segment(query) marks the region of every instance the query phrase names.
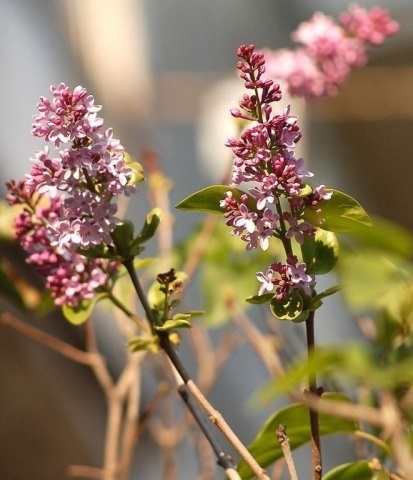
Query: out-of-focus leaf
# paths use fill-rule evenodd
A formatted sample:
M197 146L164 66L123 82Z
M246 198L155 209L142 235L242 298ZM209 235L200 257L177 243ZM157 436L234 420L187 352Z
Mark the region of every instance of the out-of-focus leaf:
M270 302L273 298L274 297L274 293L265 293L267 294L258 295L254 295L247 298L246 301L247 302L251 304L262 304Z
M281 447L276 437L275 431L281 424L286 426L286 433L289 439L291 449L293 450L309 442L311 437L308 413L308 407L301 404L296 404L284 408L272 415L264 424L254 441L248 446L248 450L262 467L266 467L283 456ZM320 436L343 433L350 433L356 431L359 427L357 422L327 415L320 414ZM242 460L236 469L243 480L249 480L254 476L248 465ZM332 401L348 401L348 399L344 394L338 393L325 393L322 397Z
M344 193L334 189L326 189L327 192L333 192L331 199L322 201L314 208L310 206L305 208L304 218L312 224L320 227L325 230L336 232L350 232L365 227L372 227L372 221L360 204L352 197Z
M284 375L277 377L276 381L271 381L260 389L253 397L253 401L257 404L267 403L278 396L294 390L306 383L309 376L314 375L335 380L351 385L361 385L373 388L394 388L402 383L407 384L413 382L413 361L411 356L403 357L385 365L379 352L367 349L365 345L352 345L340 346L325 348L320 347L313 352L310 359L304 357L293 362L286 370Z
M370 309L376 307L391 290L412 277L411 268L402 257L373 249L361 249L354 253L346 253L340 260L338 267L341 282L345 285L344 296L350 308L355 311Z
M192 316L189 314L179 314L172 319L168 320L161 326L154 327L159 331L162 332L168 332L176 329L187 328L192 328L192 327L191 323L185 318L189 318Z
M342 285L335 285L316 295L311 299L311 305L310 310L314 310L318 308L323 304L322 299L332 295L340 290L345 286Z
M243 191L236 188L225 185L213 185L205 188L192 194L176 205L176 208L182 210L186 211L205 212L217 214L223 214L226 210L220 206L220 202L226 198L226 192L232 192L234 198L239 202L242 195L247 195L248 199L247 204L250 210L254 210L256 207L256 201L249 195Z
M301 247L303 259L307 266L306 273L313 275L317 275L329 273L333 269L337 262L339 253L339 244L336 235L332 232L320 229L317 229L315 236L311 237L307 235L304 239L304 243Z
M373 470L369 467L369 462L362 460L364 461L360 461L344 464L339 466L328 472L323 478L323 480L374 480L374 474Z
M65 304L62 306L62 311L66 319L71 323L75 325L80 325L84 323L89 317L98 301L102 299L107 297L107 293L103 293L96 295L92 300L83 300L78 307L71 307Z
M153 353L157 353L160 349L159 343L159 339L156 335L151 337L133 337L128 343L132 351L135 352L145 350L151 351Z
M247 252L246 243L230 234L230 230L223 222L217 221L212 235L209 239L198 270L200 286L197 290L203 295L199 304L207 313L203 321L211 327L219 326L226 322L230 316L228 308L228 301L234 301L238 305L246 308L252 306L244 300L258 291L260 285L256 277L257 270L264 269L271 263L277 260L282 254L282 242L271 242L269 248L266 252L259 249ZM175 265L183 265L193 253L193 248L197 249L199 226L185 241L177 246L175 252Z
M413 237L412 233L403 227L382 217L373 216L373 227L369 229L360 229L355 231L350 234L350 238L356 241L359 246L377 251L388 252L392 254L398 255L412 259L413 257Z

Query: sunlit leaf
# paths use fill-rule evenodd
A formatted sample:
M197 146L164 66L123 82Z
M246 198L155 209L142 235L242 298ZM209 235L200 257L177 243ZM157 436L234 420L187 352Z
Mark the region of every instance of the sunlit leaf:
M62 311L66 319L71 323L75 325L80 325L84 323L89 317L98 301L102 299L107 297L107 293L100 293L90 300L82 300L78 307L71 307L65 304L62 306Z
M176 205L176 208L181 210L188 211L208 212L209 213L221 214L225 213L225 209L220 206L220 202L226 198L226 192L232 192L234 198L238 201L240 201L242 195L247 195L248 199L248 207L253 211L256 207L256 202L251 196L236 188L225 185L213 185L215 186L210 186L194 193L186 198Z
M288 297L282 300L277 300L276 297L273 297L270 303L270 309L274 316L281 320L293 321L297 319L303 311L303 307L304 303L302 297L297 290L292 290ZM305 320L306 318L302 319ZM308 311L307 314L308 317Z
M274 297L274 293L265 293L267 294L258 295L254 295L247 298L246 301L247 302L251 304L262 304L270 302L273 298Z
M356 241L359 246L363 246L378 251L380 250L412 259L413 257L413 237L412 233L400 225L382 217L374 216L373 219L373 227L369 229L360 229L350 233L350 238Z
M347 253L343 255L338 266L338 270L342 283L346 285L344 292L344 296L350 308L356 311L376 307L389 292L400 284L406 282L411 276L411 272L404 258L374 249L363 249L353 253Z
M308 407L301 404L296 404L284 408L272 415L265 423L258 434L256 438L247 448L260 465L264 468L271 464L283 456L280 445L276 438L275 432L281 423L286 426L286 433L289 439L291 449L293 450L309 442L311 438L309 420ZM323 436L334 434L354 432L359 428L357 422L323 414L320 414L320 435ZM254 477L252 471L244 461L241 461L237 468L237 470L243 480L248 480ZM348 399L344 394L336 393L324 393L323 398L333 401L348 401Z
M332 232L320 229L317 229L315 236L307 236L304 238L304 242L301 248L303 259L307 266L306 273L313 275L317 275L329 273L333 269L337 262L339 253L339 244L336 235Z
M350 196L337 190L331 189L326 189L327 192L333 192L331 199L322 201L315 207L306 207L304 214L304 218L311 223L322 228L322 229L337 232L348 232L356 230L362 227L372 227L372 222L369 216L357 201Z
M190 318L192 316L189 314L178 314L177 316L172 319L168 320L161 326L159 326L155 327L157 331L164 332L171 331L175 329L186 328L192 328L192 327L191 323L186 319L182 317Z
M374 480L374 474L373 470L369 467L369 462L363 460L358 462L347 463L339 466L328 472L323 478L323 480Z
M141 245L146 242L153 237L159 225L161 220L162 214L161 210L159 208L155 208L150 211L146 217L144 225L141 231L134 240L131 246L132 250L137 248Z

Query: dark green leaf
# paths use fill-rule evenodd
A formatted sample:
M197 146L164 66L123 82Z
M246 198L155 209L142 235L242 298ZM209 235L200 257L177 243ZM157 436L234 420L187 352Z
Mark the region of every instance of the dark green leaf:
M239 202L242 195L247 195L248 199L247 205L250 210L256 210L256 202L252 197L241 190L225 185L215 185L203 189L194 193L177 204L176 208L181 210L188 211L208 212L209 213L221 214L225 213L225 209L220 206L220 202L226 198L226 192L230 191L235 199Z
M316 207L306 207L304 214L304 218L312 224L326 230L338 232L350 232L365 227L372 227L372 222L366 212L356 200L340 191L332 189L326 189L330 192L334 192L330 200L324 200L318 203Z
M291 450L293 450L309 442L311 437L308 413L308 407L301 404L296 404L284 408L272 415L263 426L252 444L247 447L250 452L260 465L264 468L271 464L283 456L280 445L276 438L275 431L281 423L287 427L286 433L290 441ZM320 435L323 436L333 434L355 432L359 427L357 422L327 415L320 414ZM245 462L241 461L237 468L237 470L243 480L249 480L254 476L251 470ZM333 401L349 401L345 395L338 393L324 393L323 398Z
M134 231L134 226L131 221L126 220L122 224L117 226L111 235L118 255L126 259L131 256L130 251L130 247L133 239Z
M338 260L339 248L339 244L336 235L332 232L320 229L317 229L315 236L311 237L307 236L304 238L304 242L301 246L303 260L307 266L306 272L311 275L317 275L329 273L334 267Z
M288 297L282 300L277 300L274 295L270 303L270 309L274 316L281 320L293 321L299 318L301 313L303 312L303 307L304 303L302 297L297 290L292 290Z

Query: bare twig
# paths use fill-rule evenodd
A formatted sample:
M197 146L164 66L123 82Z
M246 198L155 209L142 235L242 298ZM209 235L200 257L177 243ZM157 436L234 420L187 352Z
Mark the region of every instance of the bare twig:
M272 339L260 332L260 330L251 322L246 313L237 306L234 299L230 299L227 303L228 308L235 322L242 331L246 338L249 342L253 350L262 362L271 376L272 377L280 376L284 374L284 369L281 360L275 347Z
M67 476L72 477L84 478L92 480L99 480L103 479L103 470L98 468L88 466L78 465L70 465L67 469Z
M51 349L77 363L91 366L97 362L97 355L85 352L69 344L58 339L51 335L31 326L15 317L9 313L0 313L0 323L4 326L6 326L15 330L27 337Z
M289 439L286 432L286 426L281 424L276 431L276 435L277 439L280 444L286 463L291 480L298 480L298 479L291 451Z
M208 401L191 378L189 374L183 365L175 349L171 343L167 334L159 333L160 345L167 355L191 393L204 410L209 414L211 422L215 424L223 433L252 470L259 480L269 480L265 470L261 467L229 426L222 416ZM136 273L132 260L128 259L124 263L145 312L150 325L155 326L156 324L153 314Z

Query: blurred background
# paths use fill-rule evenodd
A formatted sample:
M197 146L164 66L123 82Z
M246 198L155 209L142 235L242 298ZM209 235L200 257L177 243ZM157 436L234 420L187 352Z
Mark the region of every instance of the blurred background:
M43 144L28 133L39 96L49 96L49 85L64 82L72 87L83 85L103 107L101 115L130 154L139 160L145 149L156 151L162 169L172 182L171 206L198 189L218 181L231 156L223 145L232 127L228 109L236 104L242 85L235 72L237 46L244 43L274 49L292 46L289 33L319 10L335 17L349 5L343 0L227 0L223 1L155 0L1 0L0 5L1 29L2 87L0 175L0 195L5 196L4 180L22 178L30 167L29 159ZM299 112L299 120L304 133L302 152L318 181L356 197L369 213L382 215L412 230L413 225L411 192L413 187L413 2L406 0L363 1L366 8L377 4L390 9L401 30L378 49L370 49L369 66L354 72L338 97L315 100L305 106L293 101L293 113ZM0 328L0 467L4 480L63 480L68 463L101 465L105 408L104 399L88 370L69 361L8 329ZM249 346L242 346L226 366L209 397L247 444L269 412L249 411L245 404L254 390L267 376ZM338 300L331 300L321 311L316 331L320 342L357 336L357 328ZM150 437L138 444L132 479L162 479L160 462ZM56 316L35 321L38 327L76 344L80 340L72 327ZM178 478L185 480L195 479L198 467L190 448L184 445L178 453L182 461ZM147 190L144 184L129 206L128 217L140 224L148 209ZM175 211L175 242L184 238L197 220L196 215ZM110 342L110 328L100 341L116 376L121 346ZM351 457L351 448L337 450L334 440L327 445L326 469ZM1 255L23 265L21 253L2 244ZM1 295L0 308L9 308L6 297ZM330 316L340 320L332 329ZM300 334L292 333L300 346ZM243 383L238 382L241 371Z

